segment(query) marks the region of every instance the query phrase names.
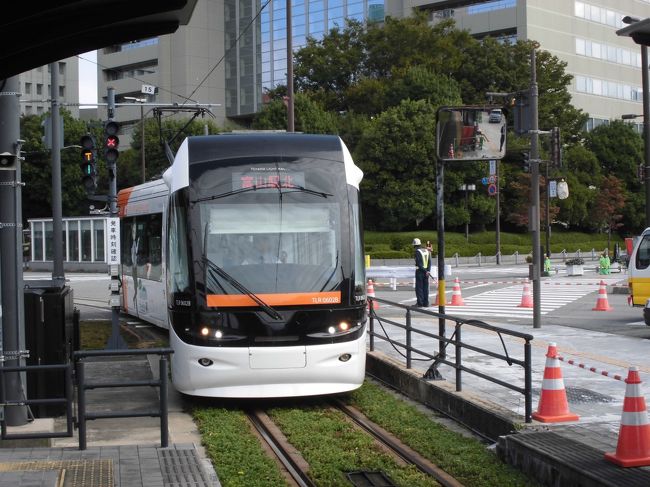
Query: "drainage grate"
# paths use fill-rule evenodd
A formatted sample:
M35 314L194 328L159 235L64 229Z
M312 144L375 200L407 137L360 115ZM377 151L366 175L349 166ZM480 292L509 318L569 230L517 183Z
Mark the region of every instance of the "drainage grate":
M162 471L164 484L167 487L208 487L211 485L201 466L199 457L194 449L157 449Z
M614 402L614 398L610 396L598 393L588 389L573 387L565 387L568 402L574 404L597 403L607 403ZM541 393L541 389L537 388L533 388L533 394L539 396Z
M31 471L39 471L52 470L60 472L60 476L63 480L63 487L113 487L114 483L113 478L113 462L109 459L103 460L64 460L60 461L42 460L38 460L17 462L6 462L0 463L0 472Z
M380 471L358 471L356 472L351 472L346 474L347 477L355 487L395 487L395 485L386 474Z

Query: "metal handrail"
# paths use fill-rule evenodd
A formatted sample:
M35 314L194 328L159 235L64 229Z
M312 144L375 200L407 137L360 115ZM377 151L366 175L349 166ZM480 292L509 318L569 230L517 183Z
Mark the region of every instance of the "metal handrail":
M67 363L63 364L32 365L18 366L4 366L0 367L0 406L23 406L57 404L66 404L66 432L47 432L8 434L6 422L3 416L0 426L1 436L3 440L37 439L44 438L64 438L73 436L73 411L72 406L74 399L72 380L72 363ZM63 371L65 376L64 385L64 397L56 397L35 399L13 400L6 400L4 373L16 372L55 371L58 370Z
M525 423L532 423L532 352L531 343L534 337L531 335L494 326L479 320L467 320L452 316L401 304L381 298L369 297L369 343L370 351L374 351L374 342L375 338L388 342L394 347L398 347L405 350L406 368L412 369L413 352L434 362L423 376L427 378L439 378L438 365L444 364L454 368L456 372L456 392L462 392L462 373L466 372L524 395L525 407ZM524 388L506 382L464 365L462 361L462 349L471 350L504 361L510 366L517 365L523 367L524 377ZM494 332L499 336L504 350L503 354L491 351L462 341L462 328L469 326ZM405 310L405 324L384 318L379 318L376 313L374 301ZM439 319L439 329L437 334L421 329L412 327L412 316L414 312L426 316ZM510 357L501 335L507 335L524 340L524 359L520 360ZM413 333L439 341L439 352L434 354L411 347ZM405 343L400 342L386 335L375 333L375 320L392 325L405 331ZM455 323L454 330L450 338L446 338L445 321L451 321ZM446 350L447 346L453 346L455 351L455 361L449 361L446 357Z
M169 348L151 348L153 349L101 350L75 351L74 355L78 394L78 409L79 449L84 451L87 447L86 434L86 421L98 419L136 417L160 417L161 447L168 447L168 405L167 401L168 389L167 371L168 367L168 356L173 353L173 349ZM159 366L159 379L157 380L115 382L87 383L85 379L85 363L83 359L89 357L99 357L137 355L150 355L160 355ZM137 411L104 413L86 412L86 390L102 388L129 387L141 387L143 386L156 386L160 388L159 399L159 409L151 411Z

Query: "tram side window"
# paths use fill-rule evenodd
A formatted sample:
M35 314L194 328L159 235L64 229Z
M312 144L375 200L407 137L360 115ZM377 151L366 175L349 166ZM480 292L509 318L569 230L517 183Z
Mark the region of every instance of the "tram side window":
M636 267L639 269L646 269L650 264L650 236L645 236L641 242L637 253L636 260Z
M160 281L162 276L161 267L162 254L161 251L161 214L154 214L152 215L145 215L136 217L135 226L135 240L132 255L135 255L135 264L137 271L137 276L143 279Z

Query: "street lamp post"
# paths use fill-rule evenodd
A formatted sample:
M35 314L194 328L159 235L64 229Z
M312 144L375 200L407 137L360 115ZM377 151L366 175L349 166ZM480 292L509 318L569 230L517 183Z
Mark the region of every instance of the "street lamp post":
M145 130L144 107L144 103L148 100L145 98L141 98L124 96L124 100L131 100L135 102L140 103L141 123L141 182L144 183L146 182L146 174L145 151Z
M650 227L650 96L649 89L650 83L648 69L648 44L650 44L650 19L641 20L630 16L626 16L621 20L629 26L616 32L618 36L631 36L636 43L641 45L641 63L643 106L643 121L644 157L645 207L645 219L646 227Z
M465 208L468 212L468 193L471 191L475 191L476 189L476 185L474 184L462 184L459 189L465 192ZM467 220L465 224L465 231L466 241L469 241L469 219Z

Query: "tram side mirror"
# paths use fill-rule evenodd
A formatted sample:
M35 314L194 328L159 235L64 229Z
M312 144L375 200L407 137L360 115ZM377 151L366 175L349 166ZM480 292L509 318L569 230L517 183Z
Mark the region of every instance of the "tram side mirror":
M445 161L461 161L494 160L501 159L505 156L506 148L506 117L500 107L441 107L437 114L437 154L439 159Z

